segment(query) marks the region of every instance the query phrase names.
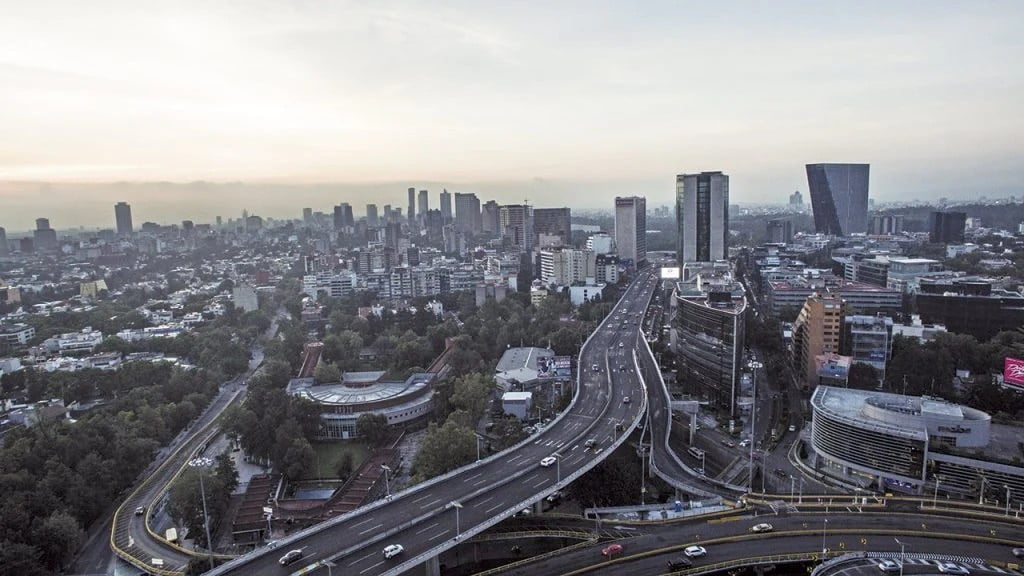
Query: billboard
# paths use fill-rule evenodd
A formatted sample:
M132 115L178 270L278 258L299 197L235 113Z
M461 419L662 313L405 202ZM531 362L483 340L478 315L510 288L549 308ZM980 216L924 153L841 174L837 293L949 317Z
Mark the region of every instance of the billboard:
M662 267L660 270L660 279L667 279L676 280L680 279L680 267Z
M554 356L556 357L542 358L538 360L538 378L545 379L571 379L571 370L572 358L567 356Z
M1024 388L1024 360L1007 357L1004 362L1004 370L1003 377L1005 383L1019 387Z

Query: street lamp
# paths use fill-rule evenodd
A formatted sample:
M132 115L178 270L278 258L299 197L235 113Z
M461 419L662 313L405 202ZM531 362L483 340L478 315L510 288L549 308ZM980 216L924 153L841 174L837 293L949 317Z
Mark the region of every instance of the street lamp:
M193 468L197 468L199 472L204 521L204 528L209 558L210 568L214 570L213 545L210 535L207 504L205 495L204 476L205 469L213 465L213 460L207 457L193 459L187 464Z
M332 576L332 568L336 566L336 563L332 562L328 560L324 560L320 562L324 566L328 567L328 576Z
M1009 513L1011 490L1010 492L1010 487L1007 485L1003 485L1006 490L1005 516L1006 515L1007 517Z
M481 457L481 436L478 434L475 435L476 439L477 459L477 461L480 461Z
M905 554L905 544L896 538L894 538L895 542L899 545L901 549L900 564L900 576L903 576L903 570Z
M753 369L752 388L751 423L750 437L749 456L748 472L749 482L748 492L753 494L753 458L756 433L756 423L757 401L757 370L763 367L762 363L754 361L747 366Z
M455 509L456 515L456 540L460 537L461 533L460 529L459 510L464 506L457 501L452 500L449 504L449 506Z
M386 498L390 499L389 477L392 470L389 466L382 464L380 466L385 473L386 493Z
M935 490L933 496L933 510L937 508L937 494L941 483L941 479L937 474L935 477Z
M979 494L979 505L984 504L984 500L985 488L986 478L982 474L981 479L981 484Z
M823 560L827 552L826 542L827 528L828 520L829 519L825 518L823 524L822 548L822 554Z
M791 501L795 491L795 479L796 479L794 475L790 475L791 485L791 491L790 495Z

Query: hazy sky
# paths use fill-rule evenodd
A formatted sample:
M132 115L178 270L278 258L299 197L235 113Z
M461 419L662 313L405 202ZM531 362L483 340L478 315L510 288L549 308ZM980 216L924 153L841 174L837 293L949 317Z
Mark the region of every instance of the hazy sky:
M391 203L404 207L406 186L430 187L434 203L441 186L512 202L526 197L536 205L608 206L614 194L646 194L650 206L671 201L676 173L720 169L730 174L734 202L779 201L795 188L806 191L805 162L870 162L875 199L1019 195L1024 128L1023 2L820 2L559 2L212 1L2 1L0 24L0 182L0 227L27 228L35 216L49 215L55 226L113 224L113 201L131 201L138 220L202 219L249 210L298 214L297 201L323 211L339 201ZM190 182L199 180L247 184L215 187L97 186L109 182Z

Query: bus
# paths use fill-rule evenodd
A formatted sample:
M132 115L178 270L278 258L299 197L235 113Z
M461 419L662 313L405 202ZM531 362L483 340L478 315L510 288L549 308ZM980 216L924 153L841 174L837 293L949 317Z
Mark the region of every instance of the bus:
M691 447L688 449L688 453L695 458L699 459L703 459L705 452L697 447Z

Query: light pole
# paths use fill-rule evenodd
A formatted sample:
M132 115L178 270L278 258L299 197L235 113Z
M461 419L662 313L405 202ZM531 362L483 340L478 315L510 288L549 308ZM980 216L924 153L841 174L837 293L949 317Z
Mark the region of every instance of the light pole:
M459 510L463 507L461 503L453 500L448 504L455 509L456 515L456 540L460 537L461 533L460 529Z
M757 392L757 370L763 366L762 362L749 362L748 367L753 368L752 391L751 422L748 471L749 481L748 493L753 493L753 458L756 432Z
M1008 516L1009 512L1011 492L1009 485L1003 485L1006 490L1005 516Z
M476 439L477 459L477 461L480 461L481 457L481 436L477 434L476 436L475 434Z
M795 476L791 475L790 474L791 486L791 495L790 493L791 501L795 491Z
M706 471L705 468L706 465L705 461L706 453L702 451L701 456L701 476L706 475Z
M798 504L802 504L802 490L804 483L804 479L801 475L800 479L799 490L798 500Z
M933 496L933 510L937 508L937 495L940 485L941 481L940 477L936 475L935 479L936 481L935 486L935 490Z
M823 522L822 550L822 554L823 560L827 552L826 542L827 528L828 520L826 517Z
M903 576L903 570L905 554L905 544L896 538L894 538L895 542L899 545L901 549L900 564L900 576Z
M328 576L332 576L332 568L336 566L337 565L333 562L326 560L321 561L321 563L324 566L328 567Z
M389 477L392 469L386 465L382 464L380 466L383 471L384 471L385 475L386 491L386 498L390 499Z
M210 570L214 569L213 550L213 544L210 536L207 504L205 495L204 476L205 469L213 464L213 460L209 458L196 458L188 462L188 465L199 470L202 503L203 507L204 527L209 558Z
M983 476L981 476L981 484L979 494L979 505L982 505L984 502L984 498L986 478Z

